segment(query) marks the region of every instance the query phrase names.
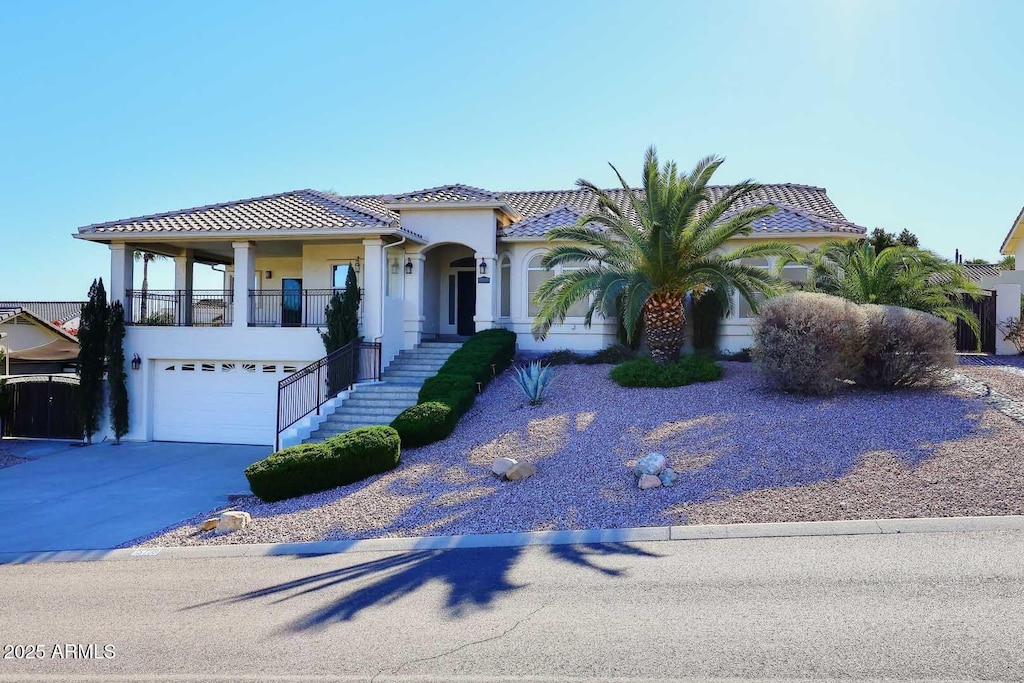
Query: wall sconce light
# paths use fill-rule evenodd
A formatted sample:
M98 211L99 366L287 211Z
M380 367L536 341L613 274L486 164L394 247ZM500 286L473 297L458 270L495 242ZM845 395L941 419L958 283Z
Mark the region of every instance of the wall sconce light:
M131 363L132 370L136 371L140 369L142 361L138 353L134 353Z
M407 259L407 261L404 268L405 268L405 274L407 275L411 275L413 271L413 265L411 261L411 259Z
M360 257L357 257L353 265L352 266L356 274L360 273Z
M487 266L486 261L482 258L479 265L479 271L480 275L486 275L487 270Z
M399 270L398 260L393 260L390 266L390 271L392 274L396 274L400 271Z

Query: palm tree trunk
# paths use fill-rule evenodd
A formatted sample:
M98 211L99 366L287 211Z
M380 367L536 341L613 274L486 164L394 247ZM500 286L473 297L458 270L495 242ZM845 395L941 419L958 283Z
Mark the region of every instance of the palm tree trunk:
M659 364L664 364L677 360L684 341L684 327L685 321L684 296L674 293L657 293L650 296L643 306L642 313L647 341L653 360Z
M143 275L141 291L142 295L140 305L140 315L141 321L145 321L147 314L148 272L148 266L150 259L148 254L143 254Z

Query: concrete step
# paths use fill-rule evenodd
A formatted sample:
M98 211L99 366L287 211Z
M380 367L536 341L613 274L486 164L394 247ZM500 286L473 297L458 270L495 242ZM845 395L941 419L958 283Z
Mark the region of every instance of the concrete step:
M365 417L376 417L383 418L389 416L393 418L409 406L389 406L385 407L381 406L358 406L360 407L344 408L327 417L327 421L338 420L343 420L349 417L355 417L362 419Z
M436 371L425 370L404 370L400 369L395 371L386 371L384 374L385 381L393 379L400 380L406 380L415 378L420 380L421 385L422 381L437 374Z
M436 374L443 364L439 363L435 364L413 361L394 362L385 370L385 374L400 370L423 371L428 371Z
M413 397L406 399L355 397L350 399L343 404L342 410L346 410L352 408L383 408L400 407L404 408L415 403L417 399Z
M424 342L417 346L415 350L424 349L434 350L443 349L453 351L461 347L463 343L453 342Z

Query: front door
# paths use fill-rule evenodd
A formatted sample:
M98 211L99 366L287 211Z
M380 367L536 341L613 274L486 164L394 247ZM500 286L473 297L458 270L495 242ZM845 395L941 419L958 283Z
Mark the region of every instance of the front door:
M458 271L457 276L457 334L465 336L472 335L475 331L474 319L476 306L476 290L475 271Z
M282 281L282 307L281 316L282 326L287 327L301 326L302 322L302 280L297 278L284 278Z

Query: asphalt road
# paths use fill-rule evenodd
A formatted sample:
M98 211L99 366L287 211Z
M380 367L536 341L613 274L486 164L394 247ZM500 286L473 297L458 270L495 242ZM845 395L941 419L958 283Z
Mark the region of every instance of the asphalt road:
M643 680L688 679L917 679L1024 680L1024 533L994 532L640 543L631 545L538 547L405 553L362 553L304 558L147 559L89 563L0 566L0 637L5 645L42 645L43 660L0 659L0 681L65 680L111 681L134 680L268 681L287 680L570 680L576 678ZM55 644L95 644L95 658L110 644L114 657L105 659L54 658Z

